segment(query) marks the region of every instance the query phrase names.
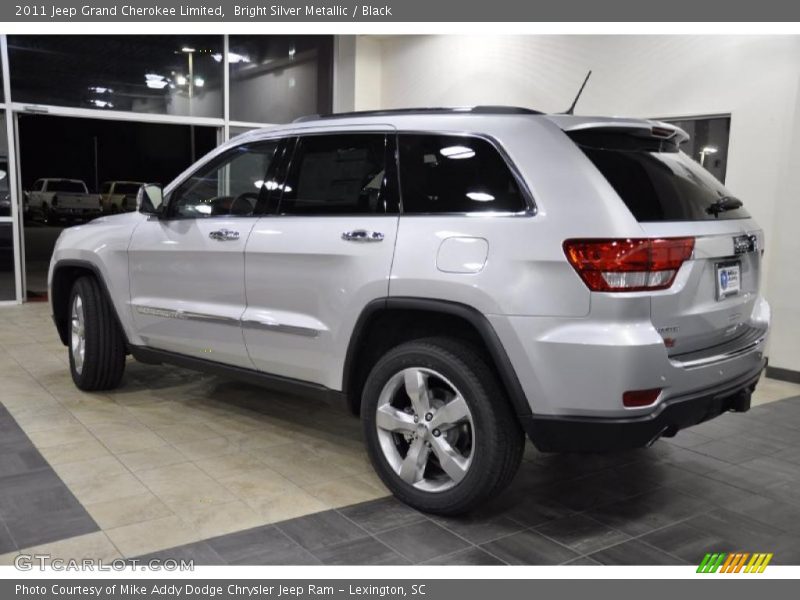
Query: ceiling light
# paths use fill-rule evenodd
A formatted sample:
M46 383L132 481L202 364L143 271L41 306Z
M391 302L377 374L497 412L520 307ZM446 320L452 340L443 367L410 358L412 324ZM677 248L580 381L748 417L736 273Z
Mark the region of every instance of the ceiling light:
M490 194L482 192L469 192L465 195L471 200L481 202L487 202L494 201L495 197Z
M186 53L194 53L195 51L195 49L191 47L187 46L185 46L181 48L181 52Z
M99 108L113 108L113 104L110 102L104 100L96 99L92 99L91 102L93 105Z
M714 146L704 146L701 152L704 154L711 154L716 153L718 152L718 148Z
M162 89L168 85L167 79L162 75L154 73L145 74L145 78L147 87L153 89Z
M451 146L440 149L440 154L448 158L455 159L467 159L475 156L475 152L471 148L464 146Z
M91 91L98 94L113 93L113 89L107 87L99 86L90 86L89 89Z
M201 77L195 77L194 81L194 85L197 87L203 87L205 83L204 79Z
M245 55L240 54L235 52L228 52L228 62L231 64L240 63L250 63L251 61L250 57ZM212 55L213 60L217 62L222 62L223 56L220 52Z

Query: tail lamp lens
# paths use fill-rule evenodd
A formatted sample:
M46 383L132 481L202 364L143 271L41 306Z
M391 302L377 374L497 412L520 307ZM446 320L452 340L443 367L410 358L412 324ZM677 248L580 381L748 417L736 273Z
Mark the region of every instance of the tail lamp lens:
M636 239L597 239L567 240L564 244L564 251L570 263L591 291L603 292L623 292L659 290L670 288L682 263L691 258L695 240L691 237L681 238Z
M639 390L631 391L627 391L623 393L623 405L630 408L637 407L642 407L652 405L657 399L661 392L661 388L656 388L654 389Z

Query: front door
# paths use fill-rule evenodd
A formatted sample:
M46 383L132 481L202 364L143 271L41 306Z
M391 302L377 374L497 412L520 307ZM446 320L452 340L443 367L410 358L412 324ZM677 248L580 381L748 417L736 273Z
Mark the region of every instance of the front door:
M129 250L132 315L137 331L147 346L222 363L252 368L243 340L240 320L245 309L244 270L244 249L260 208L258 200L278 142L268 141L240 145L203 164L167 196L164 216L160 219L152 218L135 229Z

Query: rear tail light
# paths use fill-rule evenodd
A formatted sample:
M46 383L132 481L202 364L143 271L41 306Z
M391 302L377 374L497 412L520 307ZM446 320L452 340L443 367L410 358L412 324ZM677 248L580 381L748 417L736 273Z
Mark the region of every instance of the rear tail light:
M670 288L682 263L691 258L694 247L694 237L681 238L639 239L589 239L567 240L563 245L565 253L570 263L590 290L602 292L625 292L658 290Z
M660 388L629 391L623 392L623 405L628 408L649 406L654 403L657 399L661 392Z

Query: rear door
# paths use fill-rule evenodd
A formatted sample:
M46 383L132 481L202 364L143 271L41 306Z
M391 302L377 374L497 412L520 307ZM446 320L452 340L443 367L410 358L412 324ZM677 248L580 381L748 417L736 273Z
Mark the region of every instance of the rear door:
M678 150L676 145L667 141L618 133L603 133L598 130L571 134L573 139L605 177L641 225L646 237L655 238L691 236L695 238L693 257L682 266L673 285L669 289L651 294L651 319L665 340L670 355L675 357L687 356L730 345L745 345L763 337L765 331L750 321L759 291L764 235L737 198L700 165Z
M249 354L258 369L271 374L321 384L336 390L341 383L342 367L351 332L363 307L372 300L387 297L398 222L398 198L396 181L393 130L371 128L363 133L321 133L300 136L291 155L287 172L268 184L272 189L273 214L259 220L250 237L245 257L247 307L243 319L243 331Z

